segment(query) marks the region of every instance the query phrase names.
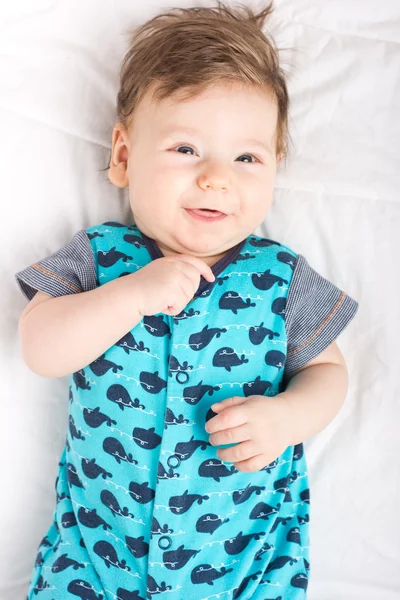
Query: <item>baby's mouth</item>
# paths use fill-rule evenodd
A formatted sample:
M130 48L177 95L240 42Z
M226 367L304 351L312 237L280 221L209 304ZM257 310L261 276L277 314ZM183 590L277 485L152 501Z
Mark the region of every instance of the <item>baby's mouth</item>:
M212 225L210 224L216 223L223 220L228 217L228 215L217 210L209 209L195 209L185 208L186 213L193 219L199 222L207 223L207 225Z
M190 210L196 214L206 217L216 217L221 216L225 214L217 210L211 209L188 209Z

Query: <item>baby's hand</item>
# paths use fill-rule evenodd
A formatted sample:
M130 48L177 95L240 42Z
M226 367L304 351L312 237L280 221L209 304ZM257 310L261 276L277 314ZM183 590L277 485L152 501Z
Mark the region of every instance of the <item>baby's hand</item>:
M257 471L268 465L281 455L291 443L291 430L292 426L290 408L283 393L272 397L257 395L242 397L235 396L211 406L212 410L219 414L209 420L205 428L208 433L212 434L209 439L211 444L217 446L241 442L232 447L217 450L217 455L222 461L232 462L237 470L248 472Z
M200 258L184 254L179 254L154 260L132 275L135 286L135 294L139 312L143 316L147 316L162 313L172 316L179 314L192 299L199 286L201 275L210 282L215 281L215 277L210 267Z

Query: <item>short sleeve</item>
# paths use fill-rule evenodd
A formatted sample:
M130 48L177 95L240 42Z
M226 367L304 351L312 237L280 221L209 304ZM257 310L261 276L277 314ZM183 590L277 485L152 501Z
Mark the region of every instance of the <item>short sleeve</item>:
M358 302L315 271L303 256L299 253L288 294L286 306L287 354L284 376L304 366L328 347L346 327L355 315L358 309Z
M96 270L92 248L85 230L80 230L69 243L62 247L52 254L14 274L14 276L22 292L28 300L32 299L38 290L42 291L54 297L93 290L97 285Z

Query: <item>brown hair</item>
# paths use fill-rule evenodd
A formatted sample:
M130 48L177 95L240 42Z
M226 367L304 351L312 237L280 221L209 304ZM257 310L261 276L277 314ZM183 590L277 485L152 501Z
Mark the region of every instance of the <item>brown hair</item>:
M277 103L278 113L276 136L276 154L282 153L286 159L288 143L288 117L289 101L284 72L279 64L278 51L272 37L262 31L265 19L274 11L273 0L257 14L247 5L239 5L235 8L228 7L218 0L216 7L173 8L152 18L135 30L128 30L131 40L131 44L122 62L120 74L120 87L117 97L117 119L128 131L132 122L134 110L149 88L154 87L152 99L161 100L179 91L183 100L188 100L214 84L228 83L258 86L270 92Z

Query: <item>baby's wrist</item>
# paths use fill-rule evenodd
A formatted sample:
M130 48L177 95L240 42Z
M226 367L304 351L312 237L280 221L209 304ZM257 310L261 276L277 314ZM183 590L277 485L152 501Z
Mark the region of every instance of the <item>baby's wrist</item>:
M284 424L284 436L288 443L288 446L296 445L295 439L296 439L295 431L296 429L295 416L293 407L293 403L295 399L292 393L286 391L279 394L279 402L282 409L283 413L282 419Z

